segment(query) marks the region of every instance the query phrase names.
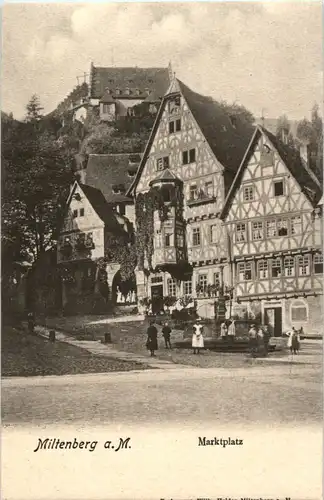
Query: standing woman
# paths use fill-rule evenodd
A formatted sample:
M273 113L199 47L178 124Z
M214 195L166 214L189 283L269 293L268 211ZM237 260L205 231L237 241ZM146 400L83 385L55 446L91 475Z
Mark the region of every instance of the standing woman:
M203 327L201 323L201 318L197 318L197 319L193 326L192 346L193 350L193 354L199 354L201 348L204 348Z
M227 332L227 326L225 321L224 320L221 324L220 331L220 335L222 340L226 340Z
M233 319L230 324L228 328L228 339L231 344L234 343L235 338L236 334L236 331L235 320Z
M157 329L154 325L154 321L150 321L150 325L147 330L147 339L146 346L149 351L150 349L151 356L155 356L155 352L158 348L157 337Z

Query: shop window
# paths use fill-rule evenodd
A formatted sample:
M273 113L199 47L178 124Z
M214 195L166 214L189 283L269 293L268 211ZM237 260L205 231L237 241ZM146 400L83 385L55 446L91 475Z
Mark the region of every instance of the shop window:
M304 322L308 321L308 307L307 303L302 300L299 299L292 302L291 307L291 321L294 322Z

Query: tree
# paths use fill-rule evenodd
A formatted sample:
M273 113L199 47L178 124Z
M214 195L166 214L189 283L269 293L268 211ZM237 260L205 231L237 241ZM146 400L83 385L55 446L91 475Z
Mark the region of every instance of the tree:
M31 123L39 122L41 120L42 116L41 111L43 111L43 107L40 105L40 101L38 96L35 93L30 99L26 107L27 112L25 117L25 121Z
M242 122L246 124L253 125L255 121L254 115L246 108L244 106L234 102L232 103L228 103L224 101L217 102L226 113L228 115L231 117L235 117L239 118Z
M17 125L7 125L3 138L2 158L3 162L2 207L2 242L8 247L9 240L19 250L21 257L28 255L30 260L35 260L56 242L58 225L63 214L64 203L72 178L69 166L69 156L59 143L54 135L46 131L42 125L42 117L39 113L41 108L37 97L33 96L27 106L27 113L24 122Z

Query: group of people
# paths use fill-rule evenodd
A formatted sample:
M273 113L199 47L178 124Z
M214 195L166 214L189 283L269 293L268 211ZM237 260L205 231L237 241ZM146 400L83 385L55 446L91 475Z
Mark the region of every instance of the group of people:
M154 321L150 321L150 324L147 330L147 335L146 348L151 352L151 356L155 356L155 351L158 350L158 340L157 338L158 334L158 330L154 325ZM172 330L168 323L169 322L165 322L162 329L162 336L164 337L165 345L166 349L171 349L171 334Z
M203 326L201 322L201 318L197 318L193 326L192 341L193 354L199 354L200 350L204 348ZM150 324L147 330L147 335L146 348L149 350L152 357L155 356L155 351L158 350L158 330L154 325L154 321L150 321ZM162 328L162 335L164 339L165 343L165 348L170 349L172 348L171 343L171 328L167 322L165 322Z
M271 334L267 325L262 326L260 325L252 324L249 331L249 337L250 351L252 356L254 357L260 354L267 356L269 349L269 345Z
M291 354L298 354L298 353L300 349L300 342L301 334L303 334L303 329L302 326L298 333L294 326L290 331L285 334L288 335L288 339L287 346L289 347Z

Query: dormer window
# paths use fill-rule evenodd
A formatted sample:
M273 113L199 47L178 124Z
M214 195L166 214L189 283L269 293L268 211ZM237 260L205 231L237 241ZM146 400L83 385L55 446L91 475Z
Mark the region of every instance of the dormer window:
M153 84L153 80L150 78L149 80L148 78L148 83L151 84Z
M117 94L115 95L120 95L121 93L121 91L118 87L115 92Z
M135 91L136 95L140 95L141 93L140 89L136 89Z
M136 170L128 170L128 173L129 177L134 177L136 173Z
M114 80L112 79L110 79L108 80L109 84L113 84L114 82Z
M106 87L105 89L105 93L110 94L111 92L110 88Z
M151 92L149 88L145 88L145 92L148 96Z
M130 89L127 87L125 90L125 94L128 95L130 95Z
M134 83L133 79L129 79L128 82L129 84L133 84Z

